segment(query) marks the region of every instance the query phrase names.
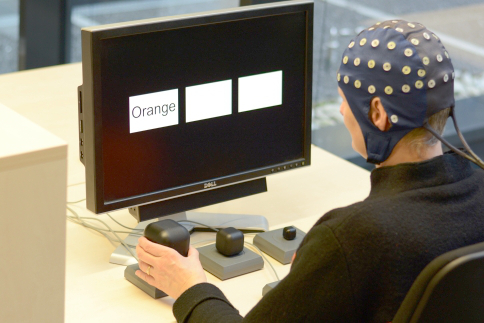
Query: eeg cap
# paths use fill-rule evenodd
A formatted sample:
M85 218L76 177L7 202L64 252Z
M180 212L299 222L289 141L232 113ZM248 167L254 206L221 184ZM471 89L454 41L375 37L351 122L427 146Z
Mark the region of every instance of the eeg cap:
M450 56L437 36L422 25L401 20L392 20L375 24L371 27L362 31L349 45L343 53L342 62L337 75L338 84L345 96L363 134L368 155L368 162L379 164L388 158L396 144L410 131L423 126L433 114L455 105L453 80L455 75ZM370 104L373 97L379 97L389 117L392 126L388 131L382 132L373 124L369 117Z

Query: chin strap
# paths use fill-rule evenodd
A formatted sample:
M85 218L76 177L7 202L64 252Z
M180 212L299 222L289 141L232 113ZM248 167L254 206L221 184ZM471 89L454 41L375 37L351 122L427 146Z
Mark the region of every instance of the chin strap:
M423 127L430 132L444 144L450 149L459 155L469 160L477 165L483 169L484 169L484 163L472 150L467 143L462 134L458 126L456 121L454 107L452 107L449 115L452 119L457 134L462 143L469 154L468 154L452 145L439 134L426 122Z

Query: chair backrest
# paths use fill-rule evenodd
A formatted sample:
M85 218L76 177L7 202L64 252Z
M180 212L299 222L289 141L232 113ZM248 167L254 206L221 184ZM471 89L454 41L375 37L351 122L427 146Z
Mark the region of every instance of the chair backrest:
M479 322L484 322L484 242L457 249L446 253L436 258L424 268L415 281L406 296L394 318L393 323L420 322L436 322L443 323L464 322L468 323Z

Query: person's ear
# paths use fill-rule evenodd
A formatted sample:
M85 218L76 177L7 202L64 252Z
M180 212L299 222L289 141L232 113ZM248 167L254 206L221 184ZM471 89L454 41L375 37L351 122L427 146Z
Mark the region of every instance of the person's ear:
M379 97L374 97L371 101L370 106L369 117L372 122L376 127L382 131L388 131L391 127L391 123L381 101Z

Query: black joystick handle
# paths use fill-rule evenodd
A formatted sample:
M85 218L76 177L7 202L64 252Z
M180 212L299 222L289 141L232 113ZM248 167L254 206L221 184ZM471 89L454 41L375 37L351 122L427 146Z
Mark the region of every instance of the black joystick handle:
M145 228L144 232L144 236L149 240L156 243L172 248L176 250L182 255L186 257L188 253L190 241L190 234L186 228L175 221L170 219L163 220L151 223Z
M242 232L232 227L229 227L218 231L216 237L216 249L222 254L228 257L233 256L239 254L243 250L244 242L244 236Z
M293 226L287 226L289 227L284 227L283 231L283 235L284 239L289 240L294 240L296 237L296 228Z

